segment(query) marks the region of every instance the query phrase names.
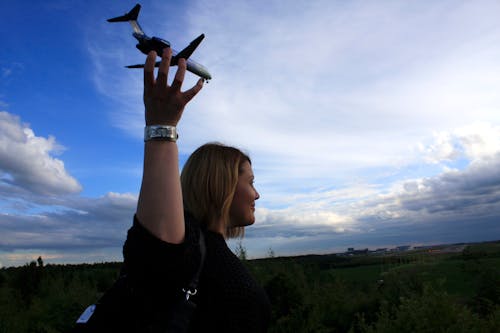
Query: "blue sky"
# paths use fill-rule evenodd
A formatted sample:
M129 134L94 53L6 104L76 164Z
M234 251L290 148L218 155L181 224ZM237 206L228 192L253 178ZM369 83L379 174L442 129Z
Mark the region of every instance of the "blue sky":
M250 153L261 198L257 203L257 223L247 230L243 243L251 257L265 256L270 248L278 255L338 252L350 247L370 248L500 239L500 2L494 1L143 1L139 20L146 33L167 39L178 51L202 32L207 36L192 57L209 69L213 77L187 109L179 127L181 162L200 144L214 140L236 146ZM0 51L0 266L21 265L41 255L47 263L71 263L121 260L121 247L134 212L142 173L143 126L142 73L123 66L143 62L128 24L108 24L105 19L123 14L136 4L132 1L59 1L4 1L0 3L2 40ZM196 77L188 73L184 87L194 85Z

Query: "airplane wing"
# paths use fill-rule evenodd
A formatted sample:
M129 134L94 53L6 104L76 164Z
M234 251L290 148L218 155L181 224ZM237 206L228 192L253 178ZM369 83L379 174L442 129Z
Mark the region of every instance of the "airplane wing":
M178 60L178 59L183 58L187 60L205 37L204 34L202 34L195 39L185 48L178 53L172 58L171 65L176 65Z
M131 65L125 67L127 68L144 68L144 64L137 64L135 65ZM162 61L158 61L156 62L155 63L155 67L159 67L159 66L161 62Z
M187 65L187 70L203 78L208 81L212 78L209 72L201 65L191 60L188 60ZM137 64L135 65L131 65L125 67L127 68L144 68L144 64ZM161 61L157 61L156 63L155 61L155 67L159 67ZM173 66L172 61L174 60L172 57L171 64L169 65Z

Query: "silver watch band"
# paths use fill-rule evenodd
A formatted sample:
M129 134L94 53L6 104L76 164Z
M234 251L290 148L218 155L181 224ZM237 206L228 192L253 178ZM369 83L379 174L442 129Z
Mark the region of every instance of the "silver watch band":
M144 131L144 140L145 142L153 140L158 140L176 142L178 138L178 135L175 126L163 125L151 125L149 126L145 126Z

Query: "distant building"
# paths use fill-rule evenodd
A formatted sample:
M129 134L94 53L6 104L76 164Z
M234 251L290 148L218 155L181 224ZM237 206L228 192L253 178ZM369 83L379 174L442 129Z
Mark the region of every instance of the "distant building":
M386 248L379 248L373 251L370 251L370 253L375 254L382 254L388 252L388 249Z
M353 249L353 251L349 252L350 254L357 255L364 255L368 254L369 251L367 247L366 249L362 249L358 250Z
M426 246L415 246L414 249L417 250L430 249L434 247L434 245L428 245Z
M356 255L365 255L369 253L369 252L368 248L364 249L357 249L350 247L352 248L348 248L348 251L343 253L345 255L351 256Z

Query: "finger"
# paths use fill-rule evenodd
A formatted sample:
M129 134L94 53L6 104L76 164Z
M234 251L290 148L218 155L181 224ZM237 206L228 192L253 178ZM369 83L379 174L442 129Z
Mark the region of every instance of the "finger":
M186 103L190 101L202 88L205 80L200 78L195 86L194 86L190 89L184 92L184 96L186 100Z
M172 51L170 47L167 47L163 49L162 59L159 68L157 80L157 83L159 87L166 87L171 58L172 54Z
M152 51L148 53L144 67L144 90L148 89L153 86L154 82L154 70L155 62L157 55L155 51Z
M181 88L182 82L183 82L186 70L186 59L182 58L178 60L178 68L172 84L172 89L176 90L180 90Z

